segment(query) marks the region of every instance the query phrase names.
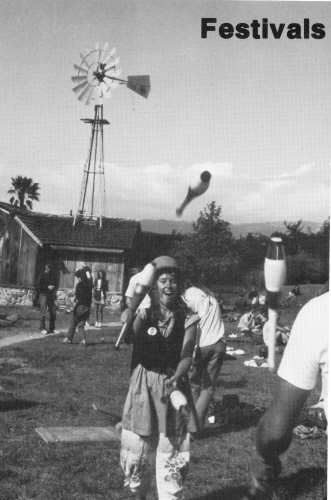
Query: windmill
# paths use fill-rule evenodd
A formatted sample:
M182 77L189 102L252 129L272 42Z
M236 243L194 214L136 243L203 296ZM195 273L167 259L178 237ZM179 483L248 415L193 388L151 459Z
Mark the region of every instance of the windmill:
M106 205L104 161L103 126L110 123L103 118L103 104L105 100L110 98L114 89L119 85L123 85L147 99L150 91L150 79L148 75L128 76L126 80L119 78L122 71L118 66L120 58L114 56L117 49L113 48L108 52L108 42L101 49L96 42L93 50L88 49L84 54L80 54L81 61L79 65L74 65L75 73L71 78L74 83L73 90L79 101L88 105L94 105L94 118L88 118L80 119L85 123L91 124L92 129L87 158L85 164L78 209L74 219L74 226L78 217L92 219L96 218L97 203L99 207L100 228L102 226L102 219L106 214ZM88 201L90 206L87 208Z

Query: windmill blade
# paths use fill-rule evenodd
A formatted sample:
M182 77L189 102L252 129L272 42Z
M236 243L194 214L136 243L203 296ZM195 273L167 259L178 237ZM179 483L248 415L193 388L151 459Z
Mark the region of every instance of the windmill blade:
M128 76L127 79L128 80L127 87L128 88L133 91L146 98L147 100L150 90L151 86L150 85L150 79L149 75L140 75L136 76Z
M106 42L100 50L99 48L98 61L100 63L104 62L103 61L103 60L107 54L107 51L106 53L109 44Z
M74 67L75 70L82 74L86 74L86 75L88 74L88 70L87 70L82 67L75 64Z
M109 52L103 61L102 60L103 64L107 64L113 57L116 51L116 50L115 46L110 52L110 54Z
M108 86L105 82L101 82L100 85L102 92L103 97L107 99L109 99L111 96L112 95L110 90L110 86Z
M109 44L108 42L105 42L101 50L103 51L101 52L106 52L108 48Z
M111 61L106 65L105 70L106 72L113 68L117 65L118 65L119 61L120 61L120 57L117 57Z
M99 62L99 42L96 42L94 48L95 49L91 51L91 58L93 61L94 62Z
M79 84L72 89L76 94L80 94L81 92L86 90L89 86L89 84L87 80L85 80L85 81Z
M86 105L89 105L96 102L94 101L100 97L100 89L97 88L92 86L89 93L88 94L86 100Z
M112 90L117 88L117 87L120 83L119 81L115 80L110 80L109 85L109 86ZM122 69L118 69L113 72L112 76L118 79L122 72Z
M82 53L80 53L81 61L81 65L86 66L84 67L88 69L90 65L87 59L89 55L90 51L91 50L87 49L85 55Z
M71 78L73 82L77 83L81 83L87 80L87 78L84 74L84 76L72 76Z
M90 85L88 82L86 86L84 89L78 97L78 99L80 102L84 102L86 99L86 98L88 95L90 87Z

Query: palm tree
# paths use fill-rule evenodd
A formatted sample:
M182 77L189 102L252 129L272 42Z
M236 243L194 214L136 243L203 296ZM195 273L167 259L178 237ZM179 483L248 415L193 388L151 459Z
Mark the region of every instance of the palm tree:
M39 183L34 183L32 178L18 176L12 179L12 184L13 188L7 191L9 192L7 193L16 195L16 200L14 195L10 199L10 203L15 206L17 206L22 209L28 209L32 210L33 205L31 200L39 201L40 194L38 193L39 189Z

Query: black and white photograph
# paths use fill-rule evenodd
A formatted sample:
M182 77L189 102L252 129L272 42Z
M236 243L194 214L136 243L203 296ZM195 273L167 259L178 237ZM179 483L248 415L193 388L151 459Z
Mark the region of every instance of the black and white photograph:
M1 118L0 193L0 500L328 500L328 413L331 112L331 1L161 0L1 0L0 5Z

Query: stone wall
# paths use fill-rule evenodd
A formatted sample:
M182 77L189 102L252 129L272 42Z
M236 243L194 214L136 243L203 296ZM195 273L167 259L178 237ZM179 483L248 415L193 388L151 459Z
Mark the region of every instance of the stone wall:
M69 290L67 289L60 289L57 293L57 300L59 307L64 309L72 307L74 302L74 289ZM121 310L122 295L118 294L113 294L108 292L107 295L106 304L105 308L113 310ZM93 301L92 304L93 306Z
M0 305L33 306L35 302L36 296L35 290L27 289L19 289L0 287ZM61 289L57 291L57 301L60 308L63 309L70 308L74 302L74 289ZM106 306L107 309L116 310L120 310L121 306L122 296L119 294L115 294L107 293Z
M27 306L31 306L34 304L36 293L34 290L23 288L10 288L0 287L0 305L8 305Z

